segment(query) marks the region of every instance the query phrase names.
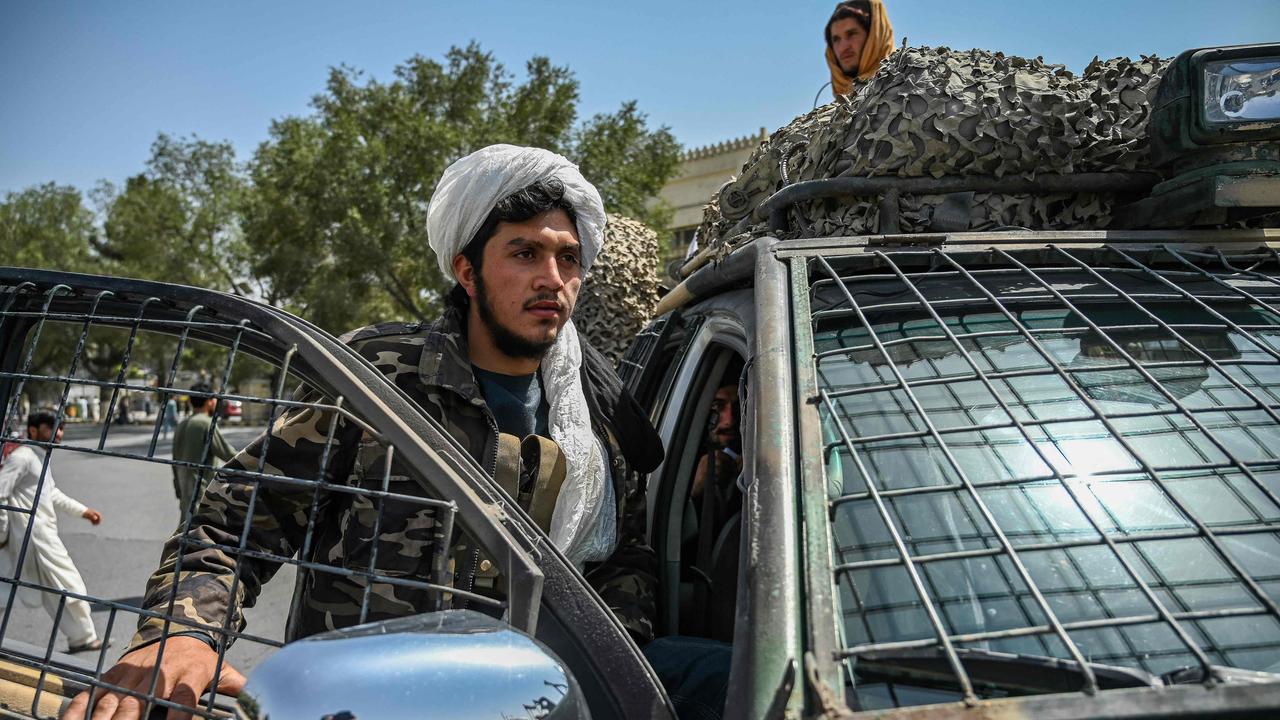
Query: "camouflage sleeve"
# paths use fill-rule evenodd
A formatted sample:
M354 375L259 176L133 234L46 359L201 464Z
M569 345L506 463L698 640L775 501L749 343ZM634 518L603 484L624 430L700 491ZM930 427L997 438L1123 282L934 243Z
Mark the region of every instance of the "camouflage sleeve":
M227 461L234 457L236 453L222 434L221 429L217 428L213 434L211 453L213 457L220 461Z
M142 606L152 611L167 612L171 594L175 600L171 616L221 628L231 614L229 629L240 632L245 624L240 608L253 606L261 587L279 568L278 562L246 557L237 559L238 553L209 545L238 548L246 527L246 549L289 559L301 545L306 532L311 503L317 499L316 487L237 476L226 470L258 471L265 447L266 461L260 465L265 475L332 482L350 462L347 448L353 448L359 436L358 427L339 418L334 433L334 442L322 476L322 461L333 412L306 407L289 409L265 432L227 462L208 488L188 527L179 529L164 546L160 566L149 579ZM165 619L141 617L129 650L158 640L163 634ZM300 390L295 399L316 403L318 396ZM170 624L170 633L193 630L188 624Z
M642 647L654 638L657 612L656 601L658 587L656 554L645 540L646 514L645 475L628 471L620 525L618 546L609 558L594 566L587 568L586 579L599 594L638 645Z

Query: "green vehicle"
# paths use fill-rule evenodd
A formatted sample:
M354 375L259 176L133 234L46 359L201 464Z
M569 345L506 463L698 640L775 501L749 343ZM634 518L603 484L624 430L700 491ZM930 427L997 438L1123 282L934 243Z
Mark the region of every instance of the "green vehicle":
M842 178L790 184L762 205L756 217L786 235L787 208L803 199L973 192L1125 192L1130 200L1109 230L901 233L887 201L879 233L855 237L761 238L686 276L624 356L619 373L660 431L667 449L665 463L648 476L649 538L661 561L660 635L689 635L732 648L725 718L1276 717L1280 700L1280 229L1225 227L1280 212L1280 44L1187 52L1166 72L1152 119L1154 167L1140 173L1002 178ZM408 718L431 711L455 718L671 718L675 711L655 671L585 580L516 503L371 362L325 332L274 308L194 287L0 267L0 398L11 430L23 395L52 398L61 423L73 387L97 387L102 401L101 427L54 444L22 440L58 465L72 457L128 466L132 479L168 496L172 465L160 443L161 417L145 432L111 423L121 395L149 395L162 408L184 373L216 367L212 395L270 423L295 410L331 413L360 430L361 452L382 460L383 471L354 477L327 455L314 473L289 474L268 466L222 473L228 482L311 489L317 520L342 496L380 523L409 515L429 519L436 543L422 567L405 568L372 546L366 566L338 566L252 546L250 529L217 545L243 563L268 563L301 584L317 572L420 590L426 614L390 619L368 612L367 623L286 644L281 633L289 603L256 607L248 627L205 627L172 606L157 614L130 597L113 599L51 587L15 568L0 578L0 715L53 718L82 688L102 692L115 651L65 656L43 613L14 603L27 590L53 596L58 614L72 601L95 602L109 635L147 615L217 637L220 657L251 673L241 698L206 695L193 707L142 695L153 715L184 707L202 717ZM739 408L741 470L715 474L717 494L692 491L707 449L708 411L727 387ZM449 549L461 535L491 563L492 594L452 586ZM31 538L14 532L7 543L24 553Z
M881 233L856 237L761 238L686 276L621 364L624 377L652 413L668 447L666 463L650 477L653 541L664 562L665 632L694 627L734 645L727 717L777 717L784 710L797 716L1082 718L1227 716L1275 717L1280 702L1280 229L1202 229L1275 213L1280 209L1280 45L1196 50L1179 56L1162 80L1151 123L1155 172L1036 177L846 178L798 182L782 189L754 210L776 235L789 234L787 207L804 200L857 198L879 200ZM1101 191L1131 194L1109 230L898 233L895 194L973 192ZM689 498L705 410L725 385L738 385L744 425L741 511L726 522L700 523Z

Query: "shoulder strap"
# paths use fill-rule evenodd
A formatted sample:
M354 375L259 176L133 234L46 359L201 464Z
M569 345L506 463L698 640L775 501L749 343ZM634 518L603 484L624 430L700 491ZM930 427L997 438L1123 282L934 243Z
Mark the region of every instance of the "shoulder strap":
M497 483L510 498L518 502L520 501L521 472L521 440L513 435L505 433L499 433L498 437L497 460L494 479Z
M530 435L521 443L521 457L526 476L530 481L525 487L532 487L527 509L531 517L542 530L549 533L552 518L557 500L567 475L567 464L559 446L550 439L535 435Z
M497 463L494 479L507 495L528 512L537 525L545 532L549 532L552 516L560 493L567 476L567 462L559 446L553 440L536 435L530 435L521 440L510 434L499 433Z

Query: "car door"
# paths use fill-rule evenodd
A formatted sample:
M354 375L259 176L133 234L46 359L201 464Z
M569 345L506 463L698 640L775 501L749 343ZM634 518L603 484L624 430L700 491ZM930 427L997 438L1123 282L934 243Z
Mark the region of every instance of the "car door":
M32 717L53 717L80 688L104 688L103 674L127 640L129 627L141 616L163 624L163 634L199 629L218 639L219 663L251 664L284 642L284 611L292 616L305 590L323 581L359 594L360 622L387 613L385 598L415 598L409 613L466 605L499 617L544 642L574 673L595 717L669 717L669 705L654 675L611 612L525 513L502 493L459 444L384 375L385 371L315 326L272 307L215 292L176 285L35 270L0 267L0 391L6 435L21 430L27 409L47 405L67 432L61 444L11 438L40 458L40 477L31 506L5 505L10 516L32 517L56 468L59 490L133 496L112 520L136 527L148 524L177 467L245 489L250 518L240 536L210 538L205 547L178 544L178 552L220 553L231 560L226 579L249 621L242 629L229 612L220 627L194 621L170 598L163 612L141 608L141 568L154 564L159 543L113 543L109 537L84 542L97 553L81 567L89 581L87 591L52 580L31 565L40 550L30 531L9 537L16 560L0 578L0 659L7 664L4 692L18 691L23 701L6 705ZM224 468L174 461L167 450L167 400L185 396L194 380L209 380L214 399L239 403L244 425L285 428L247 440L260 450L256 467L236 461ZM290 518L304 531L289 552L265 549L255 540L266 526L253 527L257 505L275 497L306 498ZM92 603L100 633L116 637L116 648L86 659L58 652L59 632L80 602ZM305 469L268 464L271 442L303 443L288 430L309 412L324 419L314 440L317 463ZM493 589L467 591L450 584L459 560L449 554L460 540L492 564ZM344 525L342 560L331 562L308 556L324 539L328 521ZM294 594L258 593L257 580L278 573L295 576ZM132 575L133 594L113 599L95 595L96 582L104 586ZM203 698L202 714L225 710L225 699ZM172 516L192 523L191 507L182 512L170 499ZM206 447L225 420L214 415ZM381 541L390 528L400 544ZM150 695L149 706L173 706ZM359 441L342 444L342 432Z
M772 322L763 330L756 321L765 308L787 307L772 295L762 301L759 289L740 289L722 293L657 319L637 339L624 358L623 375L637 398L648 408L667 448L664 464L649 475L651 539L662 563L661 634L690 634L718 642L731 642L733 658L725 717L777 717L790 700L795 683L794 627L799 625L798 593L792 552L796 536L794 506L788 499L794 479L781 469L790 466L783 448L795 441L776 418L790 410L781 401L789 386L779 359L790 358L785 324ZM715 527L712 570L705 579L690 571L687 505L710 404L717 387L730 379L738 384L743 469L736 482L741 493L741 515ZM689 598L701 580L711 587L705 609ZM710 621L690 624L685 616L690 610L706 612ZM761 356L768 355L769 372L761 372Z

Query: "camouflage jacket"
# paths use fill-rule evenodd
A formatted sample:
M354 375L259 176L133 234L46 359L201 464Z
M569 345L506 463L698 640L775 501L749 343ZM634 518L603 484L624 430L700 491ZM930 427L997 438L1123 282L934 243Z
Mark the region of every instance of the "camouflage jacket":
M160 565L148 581L143 608L164 613L174 597L172 616L237 632L245 627L241 607L252 607L262 586L280 566L260 556L292 557L300 553L303 563L316 563L316 571L299 570L285 641L359 623L366 578L343 571L366 571L375 551L377 575L424 578L436 543L434 516L419 503L387 497L376 544L373 535L376 506L366 495L264 481L253 498L254 484L220 475L210 484L192 520L165 544ZM655 431L604 358L584 343L584 388L597 432L606 442L617 501L618 547L606 561L588 565L584 574L639 644L652 639L656 610L656 557L645 541L646 502L642 476L660 463L663 449ZM432 325L390 323L350 332L342 340L371 362L433 418L491 475L497 454L497 423L487 408L472 374L460 312L450 309ZM334 412L299 406L286 413L223 467L297 478L323 477L327 483L381 490L383 474L383 449L363 436L358 426L340 417L326 458L326 442ZM428 590L375 582L369 594L367 622L430 610ZM157 641L163 633L165 619L142 616L129 649ZM392 465L389 492L421 497L421 488ZM247 524L246 555L237 563L233 554L210 545L237 547ZM192 631L192 625L170 624L169 633ZM313 537L307 543L307 526L313 527ZM302 399L320 400L312 393Z

